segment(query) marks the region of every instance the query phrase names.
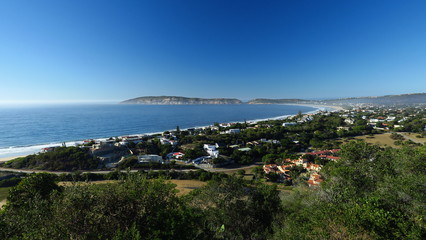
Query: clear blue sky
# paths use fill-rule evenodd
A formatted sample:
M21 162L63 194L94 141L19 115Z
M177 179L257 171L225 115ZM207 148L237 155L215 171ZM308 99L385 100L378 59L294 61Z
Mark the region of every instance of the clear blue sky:
M222 0L202 1L198 0L184 1L171 0L135 1L78 0L64 1L2 0L0 4L0 102L17 101L118 101L140 96L155 95L171 95L195 97L234 97L243 99L260 98L329 98L426 92L426 1L359 1L320 1L316 0L238 1Z

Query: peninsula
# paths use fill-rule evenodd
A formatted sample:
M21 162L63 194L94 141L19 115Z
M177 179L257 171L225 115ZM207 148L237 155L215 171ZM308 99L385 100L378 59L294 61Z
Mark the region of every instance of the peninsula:
M409 94L390 95L382 96L356 97L335 99L319 100L295 99L290 98L280 99L257 98L244 102L235 98L193 98L177 96L150 96L140 97L123 101L121 104L138 104L161 105L178 105L201 104L298 104L321 105L345 105L362 104L385 105L411 105L426 104L426 93L411 93Z
M147 96L145 97L140 97L123 101L122 104L139 104L162 105L178 105L199 104L242 104L242 101L234 98L192 98L176 96Z

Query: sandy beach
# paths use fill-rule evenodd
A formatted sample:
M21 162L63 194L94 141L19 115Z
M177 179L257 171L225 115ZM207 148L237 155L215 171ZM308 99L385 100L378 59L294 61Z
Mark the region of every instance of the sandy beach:
M27 156L25 155L21 156L17 156L9 157L0 158L0 162L4 162L15 159L16 158L23 157Z
M330 108L335 109L332 111L340 111L345 109L340 106L326 105L304 104L300 104L292 103L290 104L282 104L285 105L289 105L304 106L318 108Z

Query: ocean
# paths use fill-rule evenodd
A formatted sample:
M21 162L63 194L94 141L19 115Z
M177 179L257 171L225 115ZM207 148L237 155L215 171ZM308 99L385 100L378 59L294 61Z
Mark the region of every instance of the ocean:
M247 104L235 105L124 105L120 104L86 105L69 105L0 106L0 158L32 154L40 151L43 147L60 145L64 141L68 147L87 139L99 139L127 135L155 133L175 129L178 125L181 129L211 125L216 122L220 123L279 118L296 114L300 111L305 113L314 111L318 108L303 106L283 105L251 105Z

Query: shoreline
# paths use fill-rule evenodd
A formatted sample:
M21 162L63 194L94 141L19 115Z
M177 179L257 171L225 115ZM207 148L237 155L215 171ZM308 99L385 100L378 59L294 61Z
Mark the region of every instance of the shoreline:
M6 162L17 158L29 156L27 155L21 155L19 156L5 157L1 157L0 159L0 163L2 162Z
M12 160L20 157L24 157L32 154L36 154L40 152L42 148L47 147L55 146L59 146L63 143L59 143L42 144L38 144L27 146L20 147L16 148L12 147L8 147L18 150L20 148L27 148L27 149L13 153L5 153L3 158L0 154L0 162L4 162ZM301 106L314 108L314 110L306 112L302 114L315 114L321 111L324 111L324 108L329 108L334 109L333 111L343 110L343 108L336 106L315 105L303 104L281 104L279 105ZM225 122L228 123L245 123L243 122L254 123L270 120L281 120L297 115L296 113L292 115L283 115L279 116L260 119L247 120L243 121L237 121ZM176 129L170 129L157 132L143 133L138 133L120 136L120 137L127 136L139 136L137 137L151 136L163 133L165 131L172 131ZM65 142L67 146L69 146L83 143L84 140L77 140L73 141ZM211 124L207 125L190 127L182 129L183 130L187 130L193 128L195 129L200 128L205 128L213 125ZM107 137L93 139L99 141L109 139ZM3 149L8 149L7 147Z
M312 107L320 109L328 108L335 109L333 110L331 111L333 112L337 111L341 111L345 110L344 108L340 106L330 105L326 105L312 104L314 105L310 104L283 104L281 105L286 105L301 106Z

